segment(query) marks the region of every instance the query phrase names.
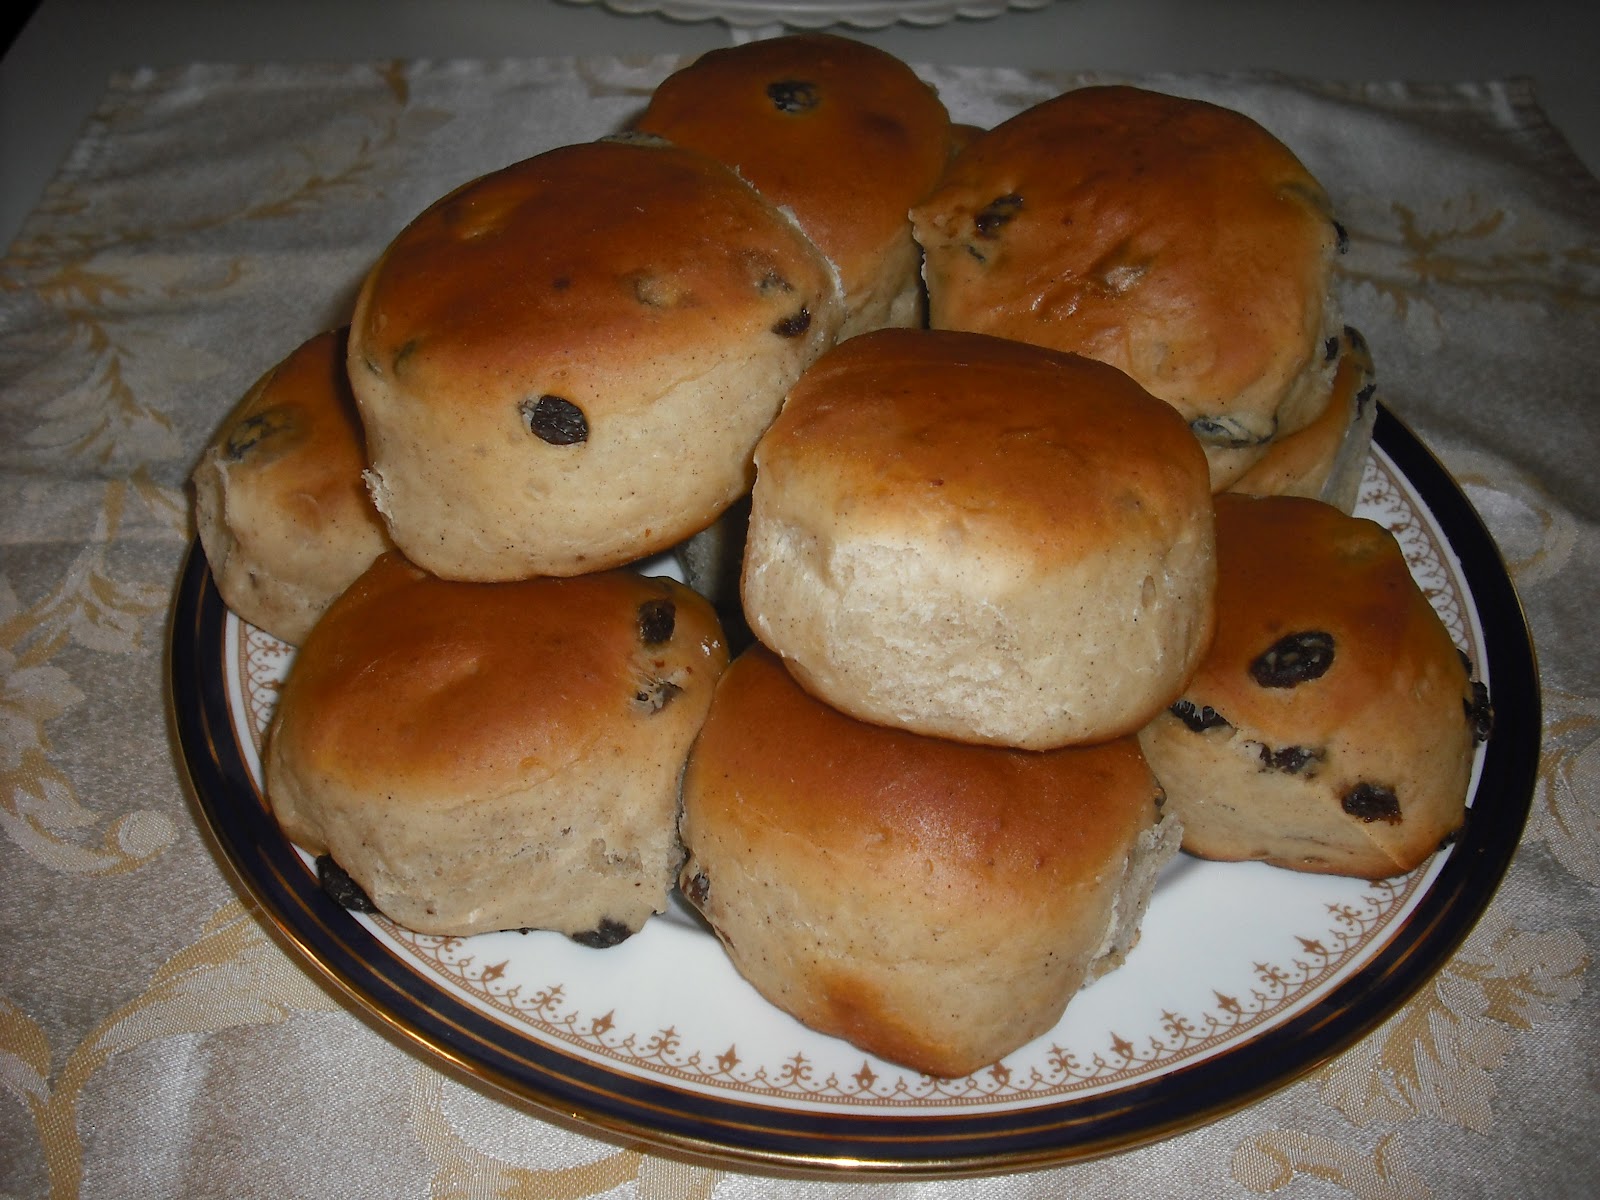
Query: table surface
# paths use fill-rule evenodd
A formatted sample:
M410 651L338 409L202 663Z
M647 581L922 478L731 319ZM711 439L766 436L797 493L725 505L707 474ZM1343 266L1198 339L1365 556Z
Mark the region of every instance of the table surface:
M1101 1159L1000 1179L794 1182L683 1160L536 1117L377 1030L282 945L212 857L168 742L164 648L174 587L192 532L184 479L227 407L298 338L330 323L392 228L520 138L588 137L674 57L767 33L543 0L44 0L0 67L0 433L0 1195L633 1197L644 1200L891 1196L898 1200L1275 1194L1293 1200L1591 1194L1600 1112L1600 666L1591 613L1600 584L1600 422L1592 375L1600 349L1599 4L1311 4L1282 0L1066 0L985 20L850 32L928 70L972 113L997 113L1082 71L1160 77L1270 113L1334 187L1351 243L1338 280L1345 314L1373 344L1381 395L1460 482L1506 559L1539 648L1545 745L1528 827L1495 904L1450 964L1382 1028L1293 1085L1183 1137ZM516 125L530 95L539 129Z

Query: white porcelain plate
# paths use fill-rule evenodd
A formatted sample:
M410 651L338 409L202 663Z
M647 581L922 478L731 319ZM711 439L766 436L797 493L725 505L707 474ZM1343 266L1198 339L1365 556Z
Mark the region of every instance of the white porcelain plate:
M1497 725L1475 762L1469 819L1459 840L1409 877L1372 883L1180 857L1160 879L1138 944L1124 966L1079 993L1056 1028L993 1066L959 1080L926 1078L804 1028L765 1002L734 971L715 938L682 902L616 948L588 949L555 934L505 932L462 939L425 936L340 908L320 891L309 859L283 839L261 800L261 738L293 650L227 613L197 545L179 586L172 638L172 695L183 753L204 817L244 886L307 959L415 1043L528 1103L579 1120L591 1133L616 1133L738 1165L837 1171L962 1175L1085 1158L1154 1140L1218 1117L1296 1078L1375 1027L1433 975L1483 912L1508 863L1528 812L1538 752L1539 700L1531 647L1518 601L1493 544L1465 497L1422 444L1382 410L1358 508L1396 533L1415 576L1490 689Z
M733 27L779 26L812 29L838 24L860 28L880 28L898 23L922 26L942 25L957 18L982 19L998 16L1011 9L1022 10L1042 8L1052 0L571 0L576 3L597 3L620 14L657 14L682 21L719 20Z

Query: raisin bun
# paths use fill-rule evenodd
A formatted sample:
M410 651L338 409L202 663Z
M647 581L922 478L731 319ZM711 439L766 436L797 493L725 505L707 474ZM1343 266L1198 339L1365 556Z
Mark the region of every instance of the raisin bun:
M1081 353L1118 366L1183 414L1205 447L1217 490L1232 482L1261 456L1270 440L1308 424L1327 396L1333 369L1322 349L1342 328L1330 298L1331 262L1342 239L1323 188L1281 142L1245 115L1207 103L1124 86L1075 89L1028 109L975 139L956 159L939 188L911 214L923 251L931 322L935 327L974 330Z
M1419 865L1461 827L1476 740L1487 733L1487 701L1437 614L1413 579L1395 537L1373 521L1346 515L1322 502L1302 497L1217 497L1218 585L1216 638L1181 699L1140 733L1140 742L1185 827L1184 848L1208 859L1259 860L1292 869L1376 879L1405 872Z
M919 253L911 235L908 210L931 191L948 161L953 136L948 114L934 90L897 57L860 42L828 34L806 33L755 41L707 53L661 82L636 127L712 155L730 164L770 200L788 208L840 271L848 311L841 338L876 327L921 325L923 315Z
M1259 495L1294 495L1320 499L1349 514L1358 502L1363 471L1372 440L1378 407L1374 367L1368 346L1357 330L1347 327L1341 338L1328 340L1326 356L1337 365L1331 391L1320 413L1307 427L1272 440L1262 458L1229 486L1228 491Z
M805 374L760 445L741 586L749 626L818 697L859 718L964 741L1042 749L1132 733L1178 696L1211 633L1214 572L1212 504L1204 455L1179 416L1117 369L1074 355L969 333L882 330L842 343Z
M1134 941L1155 877L1180 840L1174 821L1163 819L1159 789L1133 738L1041 753L952 743L855 721L813 698L759 645L739 657L724 675L685 774L681 834L688 853L679 886L719 935L738 971L763 995L806 1025L933 1076L961 1076L996 1060L1052 1027L1083 983L1120 964Z
M565 146L469 183L430 207L397 236L371 271L358 297L350 338L350 374L369 442L371 492L398 546L419 565L444 578L485 581L584 573L644 558L703 528L750 485L752 448L800 371L832 341L843 311L830 265L789 218L711 158L644 138Z
M386 916L418 932L456 936L509 928L555 929L592 945L619 942L665 906L683 854L675 830L679 776L727 657L709 605L682 584L623 571L492 584L440 581L392 553L381 556L331 608L301 648L284 685L270 731L265 777L269 806L287 837L312 854L328 855Z
M196 527L221 597L239 617L293 645L302 641L325 609L376 557L392 545L361 480L366 461L362 431L345 372L346 330L338 329L312 337L266 373L245 394L204 451L192 475Z

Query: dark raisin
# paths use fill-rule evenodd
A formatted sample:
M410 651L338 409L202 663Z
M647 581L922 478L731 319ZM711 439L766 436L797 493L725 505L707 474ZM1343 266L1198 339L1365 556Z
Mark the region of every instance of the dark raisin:
M788 293L794 290L793 285L784 277L777 262L769 255L756 250L746 250L739 257L739 264L758 293L764 296L776 293Z
M1281 638L1252 662L1249 669L1251 676L1260 686L1270 688L1287 688L1319 678L1328 671L1334 660L1334 638L1325 632L1300 631Z
M1358 414L1364 414L1366 406L1370 401L1376 390L1376 383L1369 383L1357 392L1356 399L1357 410Z
M1230 448L1242 448L1260 444L1270 439L1271 434L1263 435L1246 427L1235 418L1224 416L1209 417L1203 416L1193 419L1190 423L1191 431L1203 442L1212 445Z
M1322 761L1322 752L1307 747L1291 746L1275 750L1267 746L1263 745L1260 751L1260 758L1265 767L1289 774L1298 774L1304 771L1307 766Z
M280 407L273 407L241 420L230 429L225 439L224 450L226 457L233 462L241 460L264 441L288 429L293 422L289 411Z
M659 712L683 690L680 686L664 679L651 679L634 692L634 701L647 713Z
M634 931L625 925L610 918L603 918L595 929L571 934L571 940L583 946L598 949L608 948L617 945L631 937Z
M684 882L683 889L685 897L697 907L703 906L709 898L710 884L709 878L702 872L697 872Z
M1471 680L1471 700L1462 699L1465 714L1472 731L1475 744L1487 741L1492 732L1494 723L1494 713L1486 685L1479 680Z
M1197 707L1194 703L1186 699L1179 699L1168 710L1192 731L1199 732L1218 727L1230 727L1230 723L1210 706Z
M402 344L396 351L392 360L392 368L396 374L400 373L405 363L416 351L420 345L420 338L411 338Z
M1023 206L1023 199L1019 194L1009 193L993 200L974 216L974 225L978 236L986 239L993 238L998 230L1014 218Z
M1325 343L1325 361L1330 362L1334 361L1338 357L1339 349L1339 339L1330 336Z
M1342 224L1336 220L1332 222L1336 235L1336 242L1337 252L1342 255L1348 252L1350 242L1348 232Z
M1342 797L1341 804L1346 813L1366 823L1382 820L1390 824L1398 824L1403 820L1396 794L1388 788L1364 782L1358 784Z
M589 433L586 417L580 408L564 398L547 394L536 400L523 400L519 406L519 411L530 432L551 445L563 446L581 443L587 440Z
M1453 845L1458 841L1461 834L1461 829L1456 829L1444 835L1439 842L1437 849L1441 851L1448 848Z
M798 312L775 323L772 327L772 332L782 337L791 338L803 335L808 329L811 323L811 315L807 307L802 306Z
M641 642L646 645L658 645L671 640L675 626L675 604L671 599L660 598L647 601L640 605L638 611L638 631Z
M355 912L374 913L379 911L368 895L328 853L318 856L315 863L319 885L327 896L342 907Z
M817 86L809 82L793 80L784 80L771 83L766 87L766 94L778 111L790 114L795 114L809 111L817 107L820 98Z

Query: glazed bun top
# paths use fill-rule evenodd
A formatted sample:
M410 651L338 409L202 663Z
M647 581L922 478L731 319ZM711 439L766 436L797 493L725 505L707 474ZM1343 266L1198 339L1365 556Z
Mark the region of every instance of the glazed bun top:
M619 570L571 578L483 584L440 581L393 552L380 557L329 609L302 647L280 697L273 733L275 761L291 761L299 775L324 787L453 797L463 804L538 784L562 771L605 733L615 733L658 711L670 721L673 694L695 688L706 693L727 659L721 632L708 602L679 584Z
M836 300L837 286L825 261L790 221L722 164L706 156L643 138L563 146L470 182L430 206L394 239L364 282L352 326L350 368L358 399L364 401L363 371L434 409L440 438L481 436L504 418L494 401L560 397L595 421L607 412L650 401L680 381L707 373L723 356L748 353L753 341L802 337Z
M374 542L382 544L382 527L361 479L367 463L361 427L345 370L346 328L321 332L300 345L254 384L218 435L217 448L227 464L242 464L248 469L232 473L233 503L280 511L284 522L312 535L325 536L330 528L345 522L371 527ZM307 538L307 553L315 550L315 536Z
M1419 755L1429 754L1444 739L1430 723L1442 719L1452 731L1464 727L1473 696L1468 670L1440 617L1414 580L1397 539L1375 521L1351 516L1317 499L1283 496L1259 497L1225 494L1216 497L1219 622L1211 645L1188 689L1238 726L1250 728L1274 744L1319 744L1340 735L1359 737L1363 728L1383 745L1397 737L1416 738Z
M1311 419L1328 387L1321 349L1340 324L1325 311L1339 234L1323 187L1279 140L1241 112L1123 85L1075 89L1027 110L974 139L953 163L940 187L913 212L914 227L926 252L931 324L939 327L975 330L1077 352L1114 364L1182 412L1203 439L1230 446L1254 444Z
M661 83L636 127L726 161L774 203L786 206L840 270L847 295L856 293L892 241L909 239L908 209L931 190L946 166L953 145L949 115L934 90L896 56L842 36L808 33L761 40L708 52Z
M758 487L783 488L785 511L822 513L841 536L845 530L971 566L991 552L1011 570L1019 560L1043 568L1116 551L1123 544L1171 546L1196 524L1210 526L1210 501L1204 455L1181 418L1119 370L1084 357L983 335L948 331L881 330L841 343L807 370L757 449Z
M869 894L888 904L932 905L901 914L878 908L881 920L924 922L940 911L964 925L972 905L1015 912L1019 920L1076 922L1083 895L1122 872L1136 838L1156 822L1159 788L1133 738L1044 753L945 741L856 721L800 689L776 655L757 645L740 656L724 673L684 781L696 827L704 836L731 837L779 871L804 872L804 887L830 886L818 873L833 871L838 896Z

